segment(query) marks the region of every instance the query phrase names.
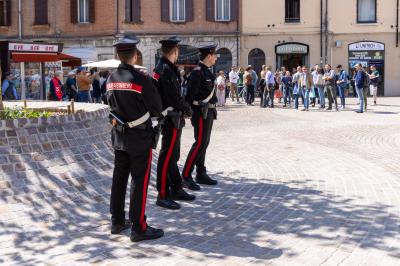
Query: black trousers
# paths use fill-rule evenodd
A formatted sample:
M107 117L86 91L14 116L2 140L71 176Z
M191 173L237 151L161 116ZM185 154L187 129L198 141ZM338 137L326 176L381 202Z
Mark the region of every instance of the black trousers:
M195 165L197 174L206 173L206 169L205 164L206 153L210 140L214 119L213 117L207 117L207 119L203 119L201 115L196 115L192 117L191 122L194 128L194 135L195 141L192 146L190 150L183 169L182 178L190 178Z
M113 180L111 192L110 209L113 224L122 224L125 220L125 213L124 209L125 203L125 198L129 174L132 176L130 191L130 197L129 218L133 225L133 230L140 232L146 231L147 227L145 211L148 185L151 172L152 154L152 149L148 149L147 152L133 153L117 150L115 152L115 166L113 176Z
M157 166L157 189L159 193L159 197L163 199L169 197L171 190L178 190L182 188L182 181L180 173L178 166L178 162L180 157L180 150L181 142L182 126L178 129L174 128L171 121L169 121L168 116L162 129L162 143Z

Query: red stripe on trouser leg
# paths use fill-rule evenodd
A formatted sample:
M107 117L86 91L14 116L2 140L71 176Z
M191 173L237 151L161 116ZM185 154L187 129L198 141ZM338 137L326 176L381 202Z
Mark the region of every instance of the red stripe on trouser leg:
M144 231L147 229L147 224L145 220L144 221L146 203L147 197L147 190L149 179L150 172L152 159L152 149L150 149L148 164L145 176L144 175L143 187L142 200L142 204L140 220L141 229Z
M199 125L198 140L197 140L198 142L193 152L190 156L189 160L186 166L184 173L184 177L187 178L189 175L190 170L196 156L201 145L202 145L203 129L203 119L201 116L199 119Z
M170 146L168 150L167 155L164 162L162 170L161 184L160 195L160 196L163 200L165 197L166 184L167 174L169 162L174 148L177 136L177 129L174 128L171 142Z

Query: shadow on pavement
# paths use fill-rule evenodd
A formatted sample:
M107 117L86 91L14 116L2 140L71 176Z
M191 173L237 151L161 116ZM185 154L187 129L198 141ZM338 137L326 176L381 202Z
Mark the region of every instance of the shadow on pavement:
M377 204L367 206L358 204L346 198L307 187L307 180L291 183L279 183L267 180L261 181L243 177L239 179L218 175L214 175L221 183L215 187L205 187L197 194L198 198L194 203L183 203L183 209L177 212L169 211L155 207L155 167L156 157L153 163L153 174L149 192L147 214L150 224L166 229L165 237L157 241L135 244L131 243L127 235L109 236L109 224L108 203L111 183L112 153L107 149L103 151L104 159L101 167L91 161L80 161L80 172L52 174L45 169L38 171L38 183L29 183L29 175L21 187L10 186L6 197L2 194L1 200L13 209L14 216L0 220L0 238L8 238L9 242L2 242L1 260L12 261L17 264L34 265L50 260L93 262L100 262L106 258L116 259L125 257L147 259L173 256L189 250L197 254L193 259L200 262L205 258L214 258L237 257L255 260L270 260L284 255L291 256L296 255L291 246L276 240L283 235L291 235L298 239L317 239L327 246L345 245L350 248L358 246L364 249L375 249L400 258L400 250L387 245L384 240L398 236L398 218L389 214L387 205Z

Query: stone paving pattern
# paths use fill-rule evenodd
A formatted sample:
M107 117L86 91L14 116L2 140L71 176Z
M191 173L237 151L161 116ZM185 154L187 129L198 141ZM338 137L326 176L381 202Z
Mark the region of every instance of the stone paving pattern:
M372 108L365 114L356 114L349 109L356 108L354 99L348 109L340 112L317 111L303 112L279 108L262 110L258 106L230 105L220 110L207 157L208 171L221 183L215 187L205 187L197 193L198 201L183 204L181 211L167 211L155 206L156 189L155 184L156 157L154 160L147 209L149 224L165 229L165 238L151 242L131 243L127 233L115 236L110 235L108 207L114 154L110 148L106 109L101 105L80 106L84 109L89 107L91 112L57 118L0 122L0 265L263 265L400 265L400 106L398 98L379 99L380 105ZM188 124L183 133L181 160L182 165L193 140L192 127Z

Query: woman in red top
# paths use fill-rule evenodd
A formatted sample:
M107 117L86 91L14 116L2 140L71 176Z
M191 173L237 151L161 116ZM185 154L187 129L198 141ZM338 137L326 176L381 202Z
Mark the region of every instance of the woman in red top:
M49 97L48 97L50 101L62 101L63 97L63 93L62 88L63 86L61 81L62 77L62 73L61 71L57 71L55 74L55 76L51 79L50 84Z

